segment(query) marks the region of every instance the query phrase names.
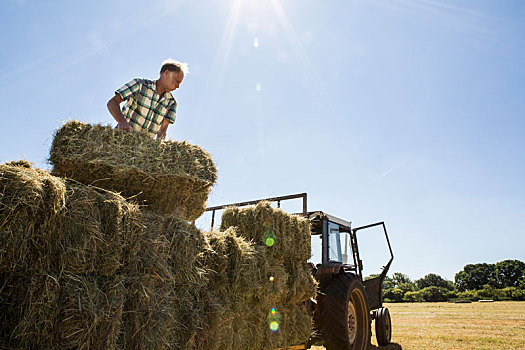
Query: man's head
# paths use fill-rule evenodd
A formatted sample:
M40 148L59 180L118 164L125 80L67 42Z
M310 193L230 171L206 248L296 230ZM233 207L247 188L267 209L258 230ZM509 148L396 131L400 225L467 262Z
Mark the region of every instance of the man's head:
M159 81L165 90L165 92L169 92L174 90L178 88L185 76L188 72L188 67L187 63L183 63L172 59L166 59L162 64L160 72L160 76Z

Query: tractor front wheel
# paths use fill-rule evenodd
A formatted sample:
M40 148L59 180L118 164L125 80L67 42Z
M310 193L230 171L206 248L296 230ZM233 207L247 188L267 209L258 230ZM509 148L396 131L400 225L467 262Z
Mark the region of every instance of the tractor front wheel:
M358 278L350 274L341 274L334 277L326 289L324 297L320 299L319 312L319 328L322 334L324 341L324 347L328 350L368 350L370 342L370 322L366 296L363 285Z
M391 340L391 335L392 331L391 324L391 319L390 314L388 308L383 307L376 310L375 317L375 322L376 338L379 346L384 346L389 344Z

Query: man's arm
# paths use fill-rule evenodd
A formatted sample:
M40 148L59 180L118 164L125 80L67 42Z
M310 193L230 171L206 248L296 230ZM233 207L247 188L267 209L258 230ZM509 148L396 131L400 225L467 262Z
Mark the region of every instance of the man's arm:
M168 119L164 118L159 129L157 133L157 139L161 139L163 140L166 138L168 126L169 126L170 122Z
M123 100L121 96L119 94L115 94L107 103L107 107L110 113L117 122L118 124L118 128L124 130L131 131L132 129L131 125L127 122L125 118L120 109L120 103L124 101Z

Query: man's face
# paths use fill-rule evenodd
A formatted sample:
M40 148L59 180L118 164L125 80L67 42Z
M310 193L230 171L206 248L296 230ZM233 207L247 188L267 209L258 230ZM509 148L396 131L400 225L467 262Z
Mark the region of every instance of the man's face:
M170 71L166 71L163 73L164 79L164 84L168 91L172 91L177 89L180 85L182 82L184 78L184 74L182 71L178 72Z

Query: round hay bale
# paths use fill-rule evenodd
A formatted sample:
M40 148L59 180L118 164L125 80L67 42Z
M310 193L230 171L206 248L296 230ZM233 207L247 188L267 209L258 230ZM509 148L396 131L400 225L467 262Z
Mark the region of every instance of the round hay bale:
M192 222L205 211L205 205L211 186L216 182L217 172L210 155L201 148L184 142L155 140L140 133L128 132L99 125L92 126L76 121L72 121L65 124L55 135L50 153L50 161L54 165L53 174L74 179L85 184L91 184L117 192L128 198L132 198L141 204L146 205L148 209L162 215L174 215Z

